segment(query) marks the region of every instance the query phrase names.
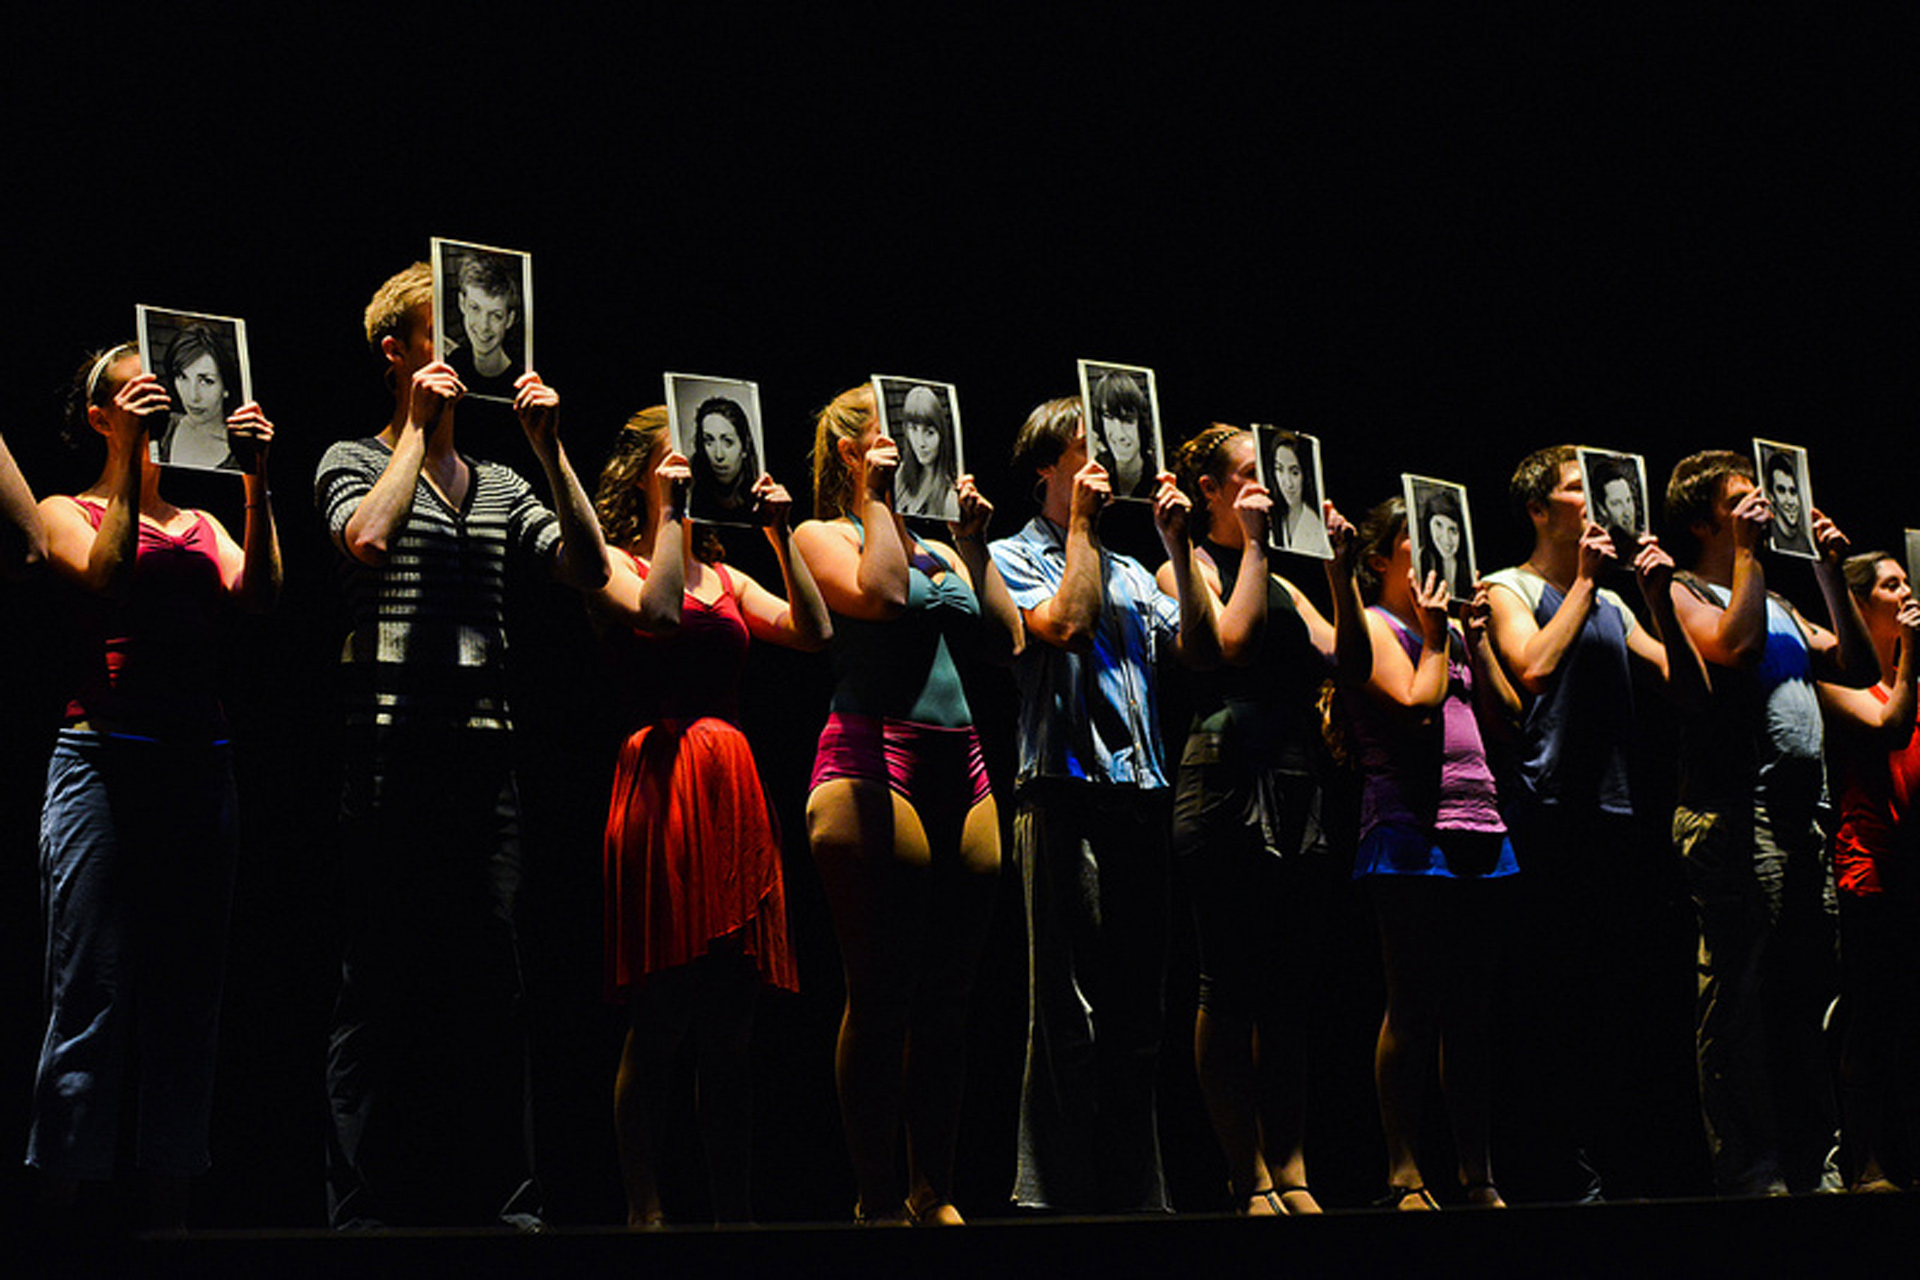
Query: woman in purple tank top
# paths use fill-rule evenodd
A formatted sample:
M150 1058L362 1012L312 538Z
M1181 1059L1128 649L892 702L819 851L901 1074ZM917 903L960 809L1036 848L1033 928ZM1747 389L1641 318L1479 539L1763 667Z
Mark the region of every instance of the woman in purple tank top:
M1443 1093L1453 1128L1466 1204L1499 1207L1488 1150L1490 1068L1488 1038L1501 882L1516 870L1481 737L1481 726L1501 724L1518 712L1518 700L1484 641L1484 590L1468 608L1465 631L1449 622L1450 587L1434 572L1413 572L1404 504L1397 497L1371 510L1361 528L1359 576L1374 657L1366 685L1345 696L1365 778L1355 876L1367 880L1379 927L1388 997L1375 1055L1376 1084L1388 1153L1388 1206L1404 1209L1437 1209L1419 1169L1418 1150L1426 1083L1436 1052L1444 1053Z
M149 1180L151 1222L159 1228L184 1227L189 1178L206 1170L216 1039L236 845L235 800L226 726L219 702L218 625L231 604L264 611L279 595L281 565L264 470L273 428L256 403L241 405L226 421L227 443L243 475L246 511L243 546L206 513L174 506L160 494L161 467L150 458L149 432L167 425L169 396L129 342L98 355L77 376L68 433L75 444L101 436L108 456L98 478L78 495L49 497L40 504L51 567L70 590L78 671L49 769L41 837L42 890L46 906L48 1022L37 1072L27 1163L39 1170L43 1200L55 1209L72 1204L81 1184L113 1177L123 1094L137 1098L136 1162Z

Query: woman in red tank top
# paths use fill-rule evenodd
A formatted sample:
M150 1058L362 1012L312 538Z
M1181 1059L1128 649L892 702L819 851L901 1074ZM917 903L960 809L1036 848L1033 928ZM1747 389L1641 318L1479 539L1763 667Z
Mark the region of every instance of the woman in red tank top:
M228 442L243 472L247 518L242 546L205 512L176 507L160 494L161 467L150 459L149 433L167 422L170 399L157 377L141 371L137 347L124 343L91 360L77 376L70 435L105 438L107 459L97 479L78 495L49 497L40 504L50 565L74 591L80 673L50 765L42 828L43 900L47 903L49 1020L38 1069L27 1162L38 1169L49 1206L71 1204L81 1182L113 1177L121 1093L137 1089L137 1162L148 1177L155 1226L183 1227L189 1178L207 1168L213 1066L236 842L234 791L213 640L228 604L264 611L277 599L282 571L264 470L273 428L256 403L243 404L227 421Z
M698 1109L716 1221L750 1220L750 1038L754 1000L760 985L794 990L798 981L788 936L779 840L748 745L738 726L738 688L749 637L803 650L821 649L831 631L827 611L803 561L792 551L787 490L763 475L751 492L782 569L787 600L721 564L711 531L690 529L685 508L689 461L670 447L664 407L636 414L622 430L600 480L595 502L612 552L612 578L590 601L606 630L633 730L620 751L605 836L606 994L629 1008L629 1027L615 1084L616 1125L631 1228L663 1223L653 1124L666 1095L673 1055L690 1035L698 1044Z
M1840 822L1834 845L1841 927L1843 1027L1839 1075L1851 1189L1881 1191L1920 1184L1920 1153L1908 1149L1901 1168L1901 1136L1920 1129L1920 1041L1912 1011L1920 990L1920 952L1913 944L1920 927L1920 818L1913 809L1920 788L1920 703L1915 690L1920 663L1920 605L1899 562L1886 552L1869 552L1847 558L1842 569L1878 653L1881 680L1865 690L1823 682L1816 687L1826 716Z

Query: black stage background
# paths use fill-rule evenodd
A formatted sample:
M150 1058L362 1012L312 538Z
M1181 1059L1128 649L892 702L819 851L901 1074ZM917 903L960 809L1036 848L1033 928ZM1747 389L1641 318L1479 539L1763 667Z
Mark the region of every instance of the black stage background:
M588 485L624 415L658 399L665 368L760 380L774 471L803 492L812 408L875 371L957 383L972 463L1009 533L1031 509L1004 453L1029 405L1071 389L1076 356L1154 365L1171 437L1213 420L1278 420L1324 437L1330 495L1354 515L1415 469L1470 486L1483 569L1517 561L1528 545L1504 506L1505 477L1526 449L1567 439L1647 453L1654 488L1683 453L1764 435L1811 446L1815 494L1862 546L1920 522L1913 500L1913 32L1825 12L1766 22L1749 7L1453 13L1365 4L1261 15L1165 8L1146 18L1034 9L786 11L638 5L571 22L284 7L126 19L76 5L10 35L2 55L13 314L4 433L39 492L71 491L94 474L54 442L58 386L87 348L129 336L136 301L248 317L257 392L279 429L272 462L288 572L281 609L235 628L230 673L246 820L214 1143L195 1217L204 1226L312 1227L322 1222L322 1044L333 983L331 661L343 631L330 551L309 503L313 464L330 440L379 428L388 405L357 328L369 292L440 233L534 252L539 368L565 397L565 436ZM556 1223L612 1223L620 1213L608 1104L621 1016L599 1002L599 828L616 734L581 607L564 590L531 584L514 619L518 717L533 846L522 927L535 1004L540 1155ZM806 992L761 1005L758 1204L766 1221L845 1220L853 1200L830 1083L838 956L800 821L805 772L828 690L824 660L756 654L748 728L787 823L790 897ZM44 589L7 589L0 628L0 1044L0 1147L23 1142L39 1012L34 834L41 776L61 693ZM1369 918L1345 899L1316 1082L1315 1183L1331 1205L1363 1205L1381 1180L1368 1065L1381 996ZM1025 1014L1017 876L1008 876L978 1002L960 1204L975 1217L1003 1212ZM1650 933L1645 955L1668 982L1646 1016L1649 1091L1622 1191L1679 1196L1707 1188L1690 1080L1688 925L1676 909ZM1176 947L1164 1074L1168 1166L1181 1209L1222 1208L1221 1169L1191 1080L1191 938ZM1011 780L1010 681L988 672L975 689L997 785ZM475 407L460 418L465 449L528 465L516 427ZM186 478L168 488L239 527L238 490ZM1525 1136L1505 1128L1509 1191L1526 1193ZM1773 579L1807 608L1819 603L1803 567ZM681 1214L702 1212L698 1178L682 1178ZM1141 546L1145 525L1120 518L1115 542ZM764 568L758 541L733 537L740 561ZM1510 1062L1509 1098L1526 1094L1526 1063Z

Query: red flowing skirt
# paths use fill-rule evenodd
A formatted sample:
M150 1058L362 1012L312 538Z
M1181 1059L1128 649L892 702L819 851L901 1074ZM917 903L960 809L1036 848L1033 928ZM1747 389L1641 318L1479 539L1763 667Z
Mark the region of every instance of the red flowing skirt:
M735 726L713 717L686 723L665 722L639 729L622 747L616 769L604 843L606 996L618 1002L650 973L692 962L719 945L750 956L766 984L796 991L797 975L788 932L778 833L746 739Z

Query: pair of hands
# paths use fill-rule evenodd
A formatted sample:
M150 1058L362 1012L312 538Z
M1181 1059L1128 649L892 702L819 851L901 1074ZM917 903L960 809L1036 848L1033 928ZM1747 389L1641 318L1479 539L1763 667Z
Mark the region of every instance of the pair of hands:
M1759 546L1766 537L1773 518L1770 502L1762 489L1756 487L1748 490L1734 505L1730 514L1736 548L1749 551ZM1811 529L1814 545L1822 561L1837 566L1850 549L1850 542L1834 523L1815 507L1811 512L1812 522Z
M157 375L142 372L123 384L105 409L110 441L126 450L144 447L144 438L150 436L173 406ZM246 402L225 420L229 449L245 472L262 475L275 429L256 400Z
M994 507L977 488L971 473L959 477L955 483L960 518L949 523L950 534L957 540L982 538L993 513ZM898 442L882 434L874 437L862 458L867 497L872 500L887 501L892 491L892 479L899 462Z
M542 381L536 372L529 370L514 380L516 392L512 407L529 439L536 447L553 445L557 440L559 413L559 393ZM439 420L444 409L465 396L466 388L452 367L443 361L436 361L414 371L409 392L409 415L412 421L430 430Z
M1259 481L1250 481L1243 485L1235 499L1233 510L1248 540L1265 543L1269 530L1272 504L1271 492ZM1358 531L1338 510L1329 499L1321 503L1325 527L1333 556L1331 563L1334 568L1351 569Z
M1187 540L1191 508L1190 499L1179 489L1172 472L1162 471L1156 475L1157 488L1153 501L1153 522L1162 540L1170 550ZM1091 523L1113 498L1109 474L1099 462L1090 459L1074 474L1070 506L1071 519Z
M692 477L690 462L683 454L669 448L656 466L654 475L658 478L656 493L666 496L665 510L670 513L684 513ZM792 500L789 491L769 474L763 473L755 482L750 491L754 499L753 513L760 523L781 532L789 529Z

